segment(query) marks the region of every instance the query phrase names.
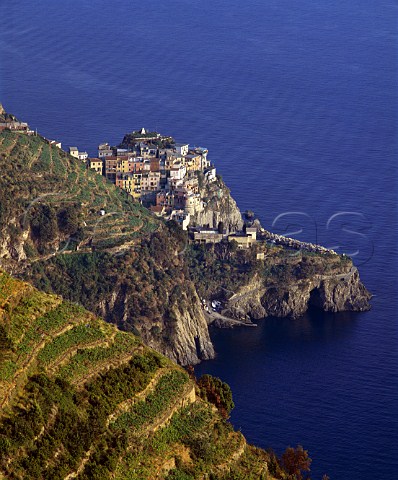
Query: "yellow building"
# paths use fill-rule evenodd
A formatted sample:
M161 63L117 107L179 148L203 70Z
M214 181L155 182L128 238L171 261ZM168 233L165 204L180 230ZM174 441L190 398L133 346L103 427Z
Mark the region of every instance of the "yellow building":
M139 198L141 194L141 180L142 174L134 174L118 173L116 179L116 186L126 191L135 198Z
M117 171L123 173L127 173L132 170L130 170L130 160L128 159L119 159L117 166Z
M88 167L93 170L97 173L102 175L103 173L103 162L101 159L97 158L89 158L88 161Z
M201 155L193 154L189 154L191 155L186 155L184 158L186 167L188 171L197 171L201 170L202 159Z
M167 170L171 170L176 163L180 163L181 165L185 165L185 157L178 155L174 153L168 153L165 160L165 169Z

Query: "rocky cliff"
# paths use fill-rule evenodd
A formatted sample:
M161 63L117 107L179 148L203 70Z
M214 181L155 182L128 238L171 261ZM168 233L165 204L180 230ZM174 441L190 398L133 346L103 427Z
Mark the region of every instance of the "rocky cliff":
M357 269L353 266L348 273L338 273L330 275L314 275L308 278L295 280L281 284L265 281L256 275L249 283L237 289L225 304L224 314L239 319L260 319L268 316L285 317L297 317L303 314L312 306L329 312L352 311L364 311L370 309L369 300L372 297L360 280Z
M235 250L232 244L193 246L189 258L189 264L192 276L202 297L221 300L223 304L223 315L238 320L260 319L268 316L285 317L297 317L306 312L308 308L313 307L332 312L347 311L364 311L370 308L369 302L371 295L362 283L357 270L349 257L328 253L318 253L292 250L281 246L259 244L248 250Z
M193 216L191 223L202 226L208 226L212 228L217 228L220 221L228 232L239 230L243 227L243 223L241 213L235 201L232 197L229 190L221 178L222 177L218 177L212 181L201 180L200 193L204 203L204 210Z
M0 102L0 122L18 121L16 117L13 115L6 112L2 104Z
M128 282L119 279L114 285L109 295L103 295L97 305L92 308L109 322L118 324L123 330L130 330L138 334L145 344L160 352L181 365L194 365L203 360L214 358L215 352L209 334L207 322L204 316L202 305L195 289L192 284L188 284L185 289L177 284L178 298L175 293L171 294L163 290L159 299L166 305L170 306L161 313L152 306L153 310L138 314L136 309L138 305L135 293L131 288ZM154 303L158 300L151 295Z

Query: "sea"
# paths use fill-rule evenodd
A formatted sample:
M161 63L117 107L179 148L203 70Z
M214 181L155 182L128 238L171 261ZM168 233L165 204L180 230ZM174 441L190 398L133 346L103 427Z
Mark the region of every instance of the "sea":
M47 137L95 154L99 142L119 143L125 133L142 127L172 135L179 141L206 147L242 211L252 209L267 229L313 243L320 243L352 257L373 297L371 312L329 314L313 311L298 319L265 318L253 329L211 330L218 357L195 368L197 375L212 373L231 385L236 403L230 420L253 444L281 453L288 446L304 445L312 459L312 479L320 479L325 472L333 480L372 480L397 478L398 464L397 173L397 2L393 0L130 0L0 1L0 103Z

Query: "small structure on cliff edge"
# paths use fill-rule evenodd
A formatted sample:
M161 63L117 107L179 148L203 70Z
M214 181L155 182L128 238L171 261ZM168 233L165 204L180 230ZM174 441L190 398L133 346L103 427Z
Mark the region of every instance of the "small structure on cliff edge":
M24 122L20 122L15 116L7 113L0 102L0 132L7 129L17 132L28 134L34 134L33 130L30 130L28 123Z
M233 241L237 242L239 248L247 249L256 243L257 232L257 228L249 228L230 234L229 235L225 229L217 229L205 227L190 227L191 240L195 243L202 244L212 244L219 243L223 240Z

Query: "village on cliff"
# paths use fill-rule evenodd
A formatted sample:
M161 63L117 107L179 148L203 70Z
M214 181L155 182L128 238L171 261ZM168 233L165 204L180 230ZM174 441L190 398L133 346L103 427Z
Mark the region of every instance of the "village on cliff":
M296 250L303 249L310 252L336 254L333 250L327 249L319 245L304 242L271 233L263 229L259 223L244 225L242 229L234 228L221 222L217 226L199 225L192 220L206 208L206 200L203 195L206 187L218 181L216 168L208 158L208 148L192 147L187 143L176 143L172 137L162 135L156 132L148 132L143 128L125 136L121 146L112 146L108 143L103 143L98 146L98 156L92 159L86 151L81 151L76 147L69 147L69 154L82 162L90 169L103 176L147 207L156 215L179 223L184 230L189 230L192 241L203 244L218 243L225 239L236 242L239 248L249 248L260 241L276 245L280 245ZM5 129L29 135L37 135L27 123L17 121L15 117L11 116L0 123L0 132ZM46 139L49 143L61 148L61 143ZM256 254L258 259L264 258L264 251ZM100 210L99 215L105 215L106 211Z

